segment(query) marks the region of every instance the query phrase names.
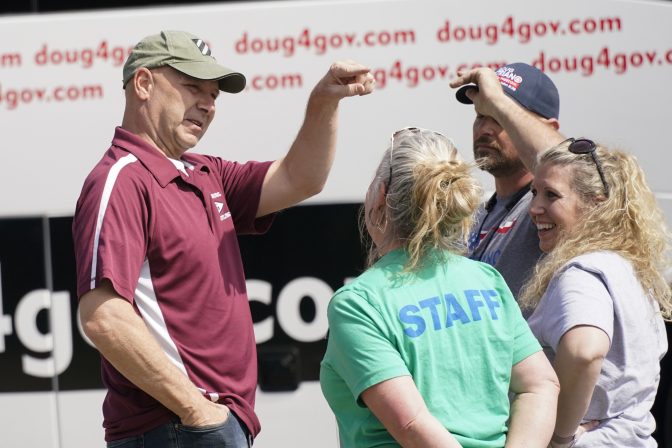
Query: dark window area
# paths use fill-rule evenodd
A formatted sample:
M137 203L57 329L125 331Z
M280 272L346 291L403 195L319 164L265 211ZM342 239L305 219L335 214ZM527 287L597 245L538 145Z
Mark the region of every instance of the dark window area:
M223 0L200 0L197 2L190 2L182 0L143 0L139 1L133 0L96 0L92 1L88 0L7 0L0 3L0 14L12 14L35 13L58 12L92 10L152 6L187 5L192 5L196 3L228 3L231 1ZM246 0L249 1L262 1L260 0Z
M217 3L225 3L245 1L247 2L256 1L269 1L267 0L200 0L193 2L182 0L96 0L92 1L88 0L7 0L0 3L0 15L14 14L58 12L92 10L154 6L187 5ZM661 1L672 1L672 0L658 0Z

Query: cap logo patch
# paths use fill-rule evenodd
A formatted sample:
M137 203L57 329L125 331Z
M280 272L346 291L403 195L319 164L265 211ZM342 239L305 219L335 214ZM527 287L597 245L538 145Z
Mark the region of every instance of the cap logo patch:
M209 56L211 55L211 51L209 47L203 40L199 39L192 39L192 40L198 48L201 53L205 56Z
M509 88L510 90L515 91L518 89L523 80L521 76L516 74L514 68L510 67L500 67L496 72L502 85Z

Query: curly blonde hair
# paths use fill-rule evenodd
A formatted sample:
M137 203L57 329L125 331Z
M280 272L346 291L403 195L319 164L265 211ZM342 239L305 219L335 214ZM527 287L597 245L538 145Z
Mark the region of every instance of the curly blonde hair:
M407 128L396 132L376 171L376 175L370 188L370 192L378 192L381 182L386 184L385 210L378 219L388 226L386 240L399 242L409 255L405 270L410 271L418 269L429 252L434 249L442 249L457 254L465 254L468 234L473 222L474 213L479 206L482 193L480 185L472 175L472 165L459 159L457 150L451 140L437 132L416 128ZM371 243L368 253L369 266L379 258L377 248ZM359 226L364 227L365 216Z
M646 181L645 176L635 157L618 150L610 150L598 145L595 154L602 167L609 191L607 196L594 161L589 153L580 155L569 152L565 144L550 149L539 156L538 165L571 166L571 189L578 194L582 204L581 217L570 230L565 229L559 236L557 245L537 264L534 274L525 286L520 297L521 307L534 308L539 302L554 274L571 259L579 255L595 251L614 251L630 261L637 277L643 288L660 306L662 314L668 321L672 315L671 290L663 275L669 264L670 235L666 229L664 217Z

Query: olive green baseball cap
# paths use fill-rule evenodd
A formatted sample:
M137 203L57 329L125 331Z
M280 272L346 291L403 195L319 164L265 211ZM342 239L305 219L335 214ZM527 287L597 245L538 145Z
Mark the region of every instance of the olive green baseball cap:
M123 84L124 88L133 76L137 69L143 67L150 69L165 66L169 66L193 78L204 80L218 80L220 90L230 93L237 93L243 90L246 84L246 78L240 73L218 64L212 55L209 46L201 39L187 32L181 31L161 31L160 34L148 36L141 40L132 50L123 68Z

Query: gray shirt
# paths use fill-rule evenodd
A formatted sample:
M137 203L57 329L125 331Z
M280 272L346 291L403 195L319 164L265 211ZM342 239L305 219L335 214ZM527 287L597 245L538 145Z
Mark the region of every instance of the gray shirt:
M656 303L650 300L637 279L630 262L614 252L594 252L575 257L553 277L546 292L528 322L552 363L560 340L567 331L579 325L594 326L604 331L610 339L611 345L602 366L584 421L599 420L601 426L583 435L578 441L575 447L657 447L651 435L655 428L655 421L650 411L654 401L660 377L660 361L667 350L667 341L664 323Z
M529 206L532 199L532 194L527 187L510 197L500 197L494 196L486 203L477 216L477 222L471 235L469 244L470 258L490 264L501 273L516 299L522 287L530 276L536 263L543 253L540 249L536 226L532 222L528 212Z

